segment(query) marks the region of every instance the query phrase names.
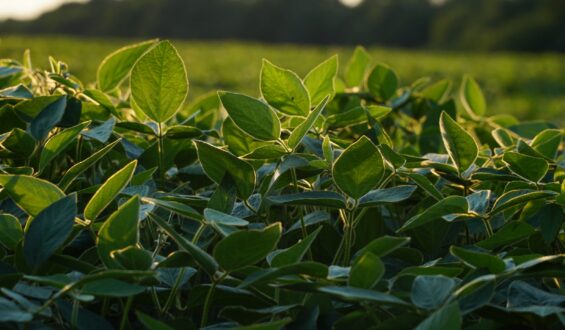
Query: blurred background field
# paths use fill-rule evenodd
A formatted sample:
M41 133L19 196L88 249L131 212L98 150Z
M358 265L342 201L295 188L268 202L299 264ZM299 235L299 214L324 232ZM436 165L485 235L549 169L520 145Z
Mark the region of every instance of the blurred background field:
M462 75L468 73L476 77L485 90L488 102L488 111L491 115L505 113L513 114L522 119L545 119L560 124L565 123L565 54L555 53L540 54L528 53L496 53L457 51L404 50L378 47L367 47L375 62L386 62L395 69L403 84L408 84L425 75L433 79L450 78L454 83L454 93L458 88ZM188 41L174 40L175 44L188 66L190 85L189 101L193 101L202 94L220 89L236 91L257 95L261 58L267 58L274 63L291 69L303 76L313 67L333 54L340 54L340 69L343 69L353 50L353 46L315 46L227 41ZM86 83L95 82L97 66L107 54L122 46L138 41L129 39L61 37L45 36L0 36L0 58L21 58L24 49L31 49L34 65L47 68L50 55L69 64L72 72Z

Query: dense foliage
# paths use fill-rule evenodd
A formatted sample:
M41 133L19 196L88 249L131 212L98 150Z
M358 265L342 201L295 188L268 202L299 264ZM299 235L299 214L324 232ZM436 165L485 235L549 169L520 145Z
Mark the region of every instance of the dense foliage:
M359 6L350 8L342 4L341 0L90 0L85 3L69 3L34 20L0 22L0 31L13 34L71 34L75 35L142 38L157 37L216 40L236 39L266 42L314 44L377 44L390 47L429 47L446 49L534 51L565 51L565 3L561 0L363 0Z
M71 74L66 64L51 58L49 71L34 68L27 51L22 61L0 61L0 211L0 321L3 328L155 329L220 328L262 329L329 328L439 329L520 327L558 329L565 325L564 258L565 163L561 131L543 122L520 122L508 115L487 116L487 104L478 83L466 75L457 94L460 104L452 97L450 80L432 82L424 78L404 86L390 67L373 61L363 48L358 48L348 63L343 77L338 77L338 57L330 57L303 78L264 59L257 98L226 90L210 94L184 106L189 86L184 62L169 41L151 41L116 50L100 64L96 83L85 85Z

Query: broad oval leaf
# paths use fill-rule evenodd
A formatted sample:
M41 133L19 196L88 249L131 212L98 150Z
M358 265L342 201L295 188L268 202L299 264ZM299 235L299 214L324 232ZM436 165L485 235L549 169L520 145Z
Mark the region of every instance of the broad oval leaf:
M364 195L381 182L385 172L385 167L384 160L379 150L367 137L363 136L359 140L352 144L338 157L333 166L332 170L333 180L340 190L354 199L358 199Z
M455 213L466 213L469 207L467 199L463 197L453 195L441 200L432 206L427 208L422 212L418 214L406 221L399 231L404 231L422 226L442 217L442 216Z
M385 305L402 306L409 305L406 302L392 295L376 291L359 288L347 287L329 286L318 288L318 292L326 293L340 298L344 300L351 301L370 301Z
M276 114L268 105L257 99L241 94L226 92L218 92L221 101L223 106L236 126L253 138L263 141L271 141L279 139L280 135L281 127L280 121Z
M20 175L0 175L0 184L18 206L31 216L36 216L44 209L53 203L65 196L65 194L55 185L47 181L30 176Z
M162 41L141 57L136 63L131 72L131 96L139 108L151 119L159 123L164 122L175 115L184 102L189 88L186 70L182 59L175 48L167 41Z
M348 282L349 286L366 289L370 289L376 285L385 273L385 266L379 257L372 253L367 251L358 258L356 260L351 267L351 269Z
M371 60L370 56L364 48L360 46L357 46L346 68L345 73L345 81L348 87L356 87L360 86L363 82L365 77L365 73L369 64Z
M319 104L308 116L304 121L293 130L288 140L288 145L291 149L295 149L313 126L314 125L330 99L328 94Z
M491 272L495 274L501 273L505 270L506 266L503 260L495 256L486 253L475 251L468 250L457 246L452 246L450 249L450 253L461 260L465 264L473 268L486 268Z
M70 128L66 129L50 138L46 143L41 153L39 167L40 172L43 171L52 160L69 146L85 127L88 126L89 122L85 122Z
M367 87L370 93L380 101L383 102L389 100L395 93L398 87L398 78L395 72L391 68L387 66L382 64L377 64L373 69L369 75L367 79Z
M451 159L458 169L459 173L465 172L475 161L478 155L478 147L473 137L445 112L442 112L440 119L440 129L444 145Z
M14 216L10 214L0 214L0 243L5 247L10 250L15 251L19 242L23 237L23 230L19 220Z
M400 185L398 186L389 188L372 190L360 198L359 203L359 207L370 207L385 203L395 203L406 200L411 197L415 190L416 190L417 186L413 185Z
M536 183L540 181L547 173L549 169L549 165L546 160L542 158L534 157L514 152L508 151L503 154L503 160L508 166L511 171L521 177L525 179Z
M138 161L134 160L115 173L103 183L92 197L84 209L84 217L88 220L94 221L103 211L129 183L136 168L137 162Z
M447 330L460 330L461 328L462 319L458 303L454 302L444 306L433 313L416 327L415 330L434 330L438 329Z
M119 87L128 76L135 63L149 48L155 44L156 40L151 40L140 43L124 47L108 55L101 63L97 71L97 84L99 89L104 92L109 92Z
M239 231L229 235L218 243L214 250L214 257L222 268L229 272L248 266L252 265L262 260L276 247L281 236L282 228L281 223L275 223L261 230Z
M481 89L477 82L470 76L465 76L462 83L460 93L460 98L463 105L466 111L470 114L472 118L478 118L485 115L486 111L486 101L483 94Z
M33 137L37 140L43 140L54 127L60 122L63 117L65 110L67 106L67 96L61 96L53 102L46 106L31 122L29 127L29 131Z
M263 97L271 106L285 114L293 116L307 116L310 110L310 97L308 91L301 80L296 73L279 67L264 59L261 71L261 77L260 81L261 93Z
M77 197L75 193L60 199L50 205L39 213L36 217L31 220L24 237L23 252L27 265L36 271L50 256L64 244L71 232L77 212Z
M138 225L139 219L139 212L140 204L139 197L134 196L115 211L104 223L98 232L97 243L97 252L102 262L109 268L120 268L120 264L115 261L111 256L111 251L122 249L126 247L135 245L139 239Z
M345 199L339 194L335 192L329 191L308 191L294 194L290 194L275 196L269 196L267 199L274 204L293 205L307 205L328 207L335 208L346 208Z
M317 229L302 240L287 249L274 251L267 259L270 263L272 267L279 267L294 264L300 262L318 235L322 228L323 227L318 227Z
M435 276L417 276L412 284L411 295L411 301L420 308L431 310L438 308L446 301L458 283L455 279L441 275L437 275Z
M253 192L255 185L256 178L254 169L251 165L228 152L201 141L193 141L195 142L199 159L204 171L210 179L218 184L220 184L226 173L230 175L234 181L237 187L240 198L248 198Z
M304 80L304 83L309 92L311 98L311 102L313 106L317 105L325 99L326 95L330 95L330 100L335 95L335 80L338 70L338 56L335 55L317 66L308 73Z

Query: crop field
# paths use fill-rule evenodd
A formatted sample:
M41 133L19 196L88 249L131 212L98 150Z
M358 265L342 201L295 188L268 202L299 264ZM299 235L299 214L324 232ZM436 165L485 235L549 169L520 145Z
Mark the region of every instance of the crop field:
M565 54L482 54L446 52L409 51L374 48L368 49L375 61L384 62L395 68L402 84L408 84L423 76L452 79L458 88L464 73L475 77L482 84L487 100L489 114L511 113L522 119L545 119L565 124ZM180 42L174 42L187 65L191 80L191 89L189 101L204 93L218 89L232 89L258 96L257 80L262 58L269 58L273 63L292 69L300 75L306 74L310 68L331 55L338 54L343 59L348 59L354 49L339 47L286 46L231 42ZM128 40L84 39L53 37L0 37L0 57L19 58L25 49L32 49L32 59L42 66L48 65L46 58L50 55L69 64L75 74L86 82L94 81L98 64L108 53L128 43Z
M0 329L246 329L421 329L562 329L565 325L565 156L562 130L544 107L526 116L550 120L522 121L526 113L492 110L516 99L491 87L504 80L509 93L518 76L545 91L534 79L558 81L559 57L485 56L474 55L464 60L451 54L408 53L373 49L319 49L302 47L144 41L115 50L118 42L7 38L1 44L4 59L0 60ZM457 80L444 79L443 72Z

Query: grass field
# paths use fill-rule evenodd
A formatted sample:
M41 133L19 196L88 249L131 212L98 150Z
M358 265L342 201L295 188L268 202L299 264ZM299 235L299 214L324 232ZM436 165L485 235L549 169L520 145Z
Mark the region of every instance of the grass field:
M557 123L565 123L565 54L492 54L412 51L376 48L369 48L374 60L392 65L402 82L408 84L420 77L427 76L437 79L445 77L452 79L458 89L461 76L466 73L473 75L483 85L488 101L488 114L512 113L522 119L547 119ZM189 101L204 93L220 89L232 90L256 95L258 91L258 76L261 65L261 58L267 58L274 63L291 69L303 76L315 65L333 54L338 53L343 67L352 52L352 48L338 47L322 47L283 45L269 45L235 42L204 42L174 41L188 66L191 88ZM0 38L0 58L19 58L26 48L32 49L32 57L36 66L48 67L47 55L51 55L69 64L72 71L85 82L94 82L97 66L106 55L115 49L135 41L106 39L88 39L53 37L30 37L9 36Z

